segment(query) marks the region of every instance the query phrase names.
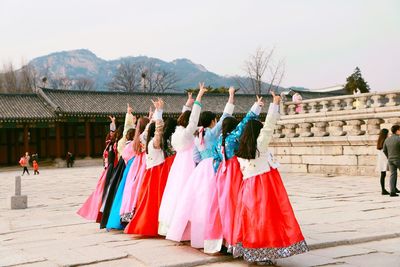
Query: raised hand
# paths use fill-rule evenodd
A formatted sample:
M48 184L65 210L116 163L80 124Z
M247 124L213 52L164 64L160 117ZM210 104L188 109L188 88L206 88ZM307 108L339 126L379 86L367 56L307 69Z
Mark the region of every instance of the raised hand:
M114 117L116 116L111 116L110 114L109 118L113 124L114 123L115 123L116 118Z
M150 105L148 116L149 119L151 119L153 115L153 111L151 106Z
M127 103L127 113L131 114L133 110L133 108L129 105L131 104Z
M236 91L234 87L232 86L231 85L228 91L229 91L229 98L228 102L232 104L234 103L234 99L235 91Z
M260 97L257 95L256 94L257 100L256 102L258 106L263 107L264 106L264 102L262 101L262 97Z
M195 100L200 102L202 97L204 94L204 93L208 91L208 90L204 85L204 81L203 83L199 83L199 92L196 98L197 99Z
M186 103L185 106L190 107L193 105L194 101L193 97L192 96L192 92L188 92L188 98Z
M273 95L273 103L277 105L279 105L280 101L281 101L281 97L276 95L275 94L272 90L271 92L272 97Z

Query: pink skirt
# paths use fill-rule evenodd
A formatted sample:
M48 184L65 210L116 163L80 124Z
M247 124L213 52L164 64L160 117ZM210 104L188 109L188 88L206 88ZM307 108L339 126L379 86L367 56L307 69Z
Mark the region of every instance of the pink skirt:
M214 169L213 168L213 158L208 158L201 161L190 176L183 190L180 194L179 200L168 232L166 238L174 241L191 240L191 246L197 248L203 248L205 239L205 228L207 223L206 218L209 205L210 207L212 190L209 189L216 186Z
M206 236L206 240L213 241L220 240L220 244L224 238L228 246L229 245L233 245L233 237L235 213L240 186L242 182L242 175L239 163L236 156L234 157L225 161L221 162L215 178L216 182L216 187L210 188L212 191L212 197L207 216ZM214 253L219 251L222 247L215 247L213 251L204 251L208 253Z
M195 168L195 164L192 158L193 148L192 146L185 150L177 152L173 163L170 169L165 188L162 198L159 213L158 220L159 224L158 229L158 234L166 236L178 202L178 197L181 193L189 177Z
M97 219L102 203L102 197L108 168L107 168L105 169L104 169L99 179L95 189L92 193L87 199L82 206L77 212L79 215L86 219L95 221Z
M140 153L142 154L137 155L135 159L127 176L127 180L125 185L121 207L120 212L121 215L132 212L136 205L138 193L143 180L144 174L146 169L146 165L145 161L146 157L144 152Z

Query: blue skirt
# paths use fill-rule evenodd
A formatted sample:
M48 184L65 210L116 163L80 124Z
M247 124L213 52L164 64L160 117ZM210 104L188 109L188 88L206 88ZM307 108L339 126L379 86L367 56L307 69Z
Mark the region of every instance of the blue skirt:
M125 227L121 224L120 219L120 210L122 202L124 189L125 187L126 179L131 166L135 158L134 156L133 158L129 160L124 171L122 179L118 187L118 189L114 199L110 213L106 227L108 229L122 229Z

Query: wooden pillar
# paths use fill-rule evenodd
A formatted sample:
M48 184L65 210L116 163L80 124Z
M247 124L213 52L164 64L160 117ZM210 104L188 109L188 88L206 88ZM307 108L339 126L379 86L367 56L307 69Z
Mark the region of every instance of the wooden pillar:
M29 152L29 129L27 125L25 125L24 128L23 140L24 146L24 155L25 153L25 152Z
M90 122L86 121L85 124L85 153L87 158L90 158L91 156L91 145L90 140L91 142L90 129Z
M56 147L56 158L61 158L61 127L60 123L56 123L55 127Z

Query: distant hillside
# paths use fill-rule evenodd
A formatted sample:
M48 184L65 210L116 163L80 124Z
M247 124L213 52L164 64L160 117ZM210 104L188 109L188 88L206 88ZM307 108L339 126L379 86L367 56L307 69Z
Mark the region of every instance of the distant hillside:
M144 56L132 57L125 57L115 60L105 60L98 57L93 53L85 48L77 50L57 52L36 58L29 62L41 76L54 77L68 77L69 79L76 80L82 78L88 78L95 81L96 90L107 90L107 86L116 72L122 61L141 64L150 62L158 68L166 71L175 73L179 81L176 85L176 91L181 91L188 88L196 87L199 81L203 81L208 85L216 87L236 85L236 80L232 77L224 77L209 71L203 66L184 58L175 60L168 62L159 59Z

